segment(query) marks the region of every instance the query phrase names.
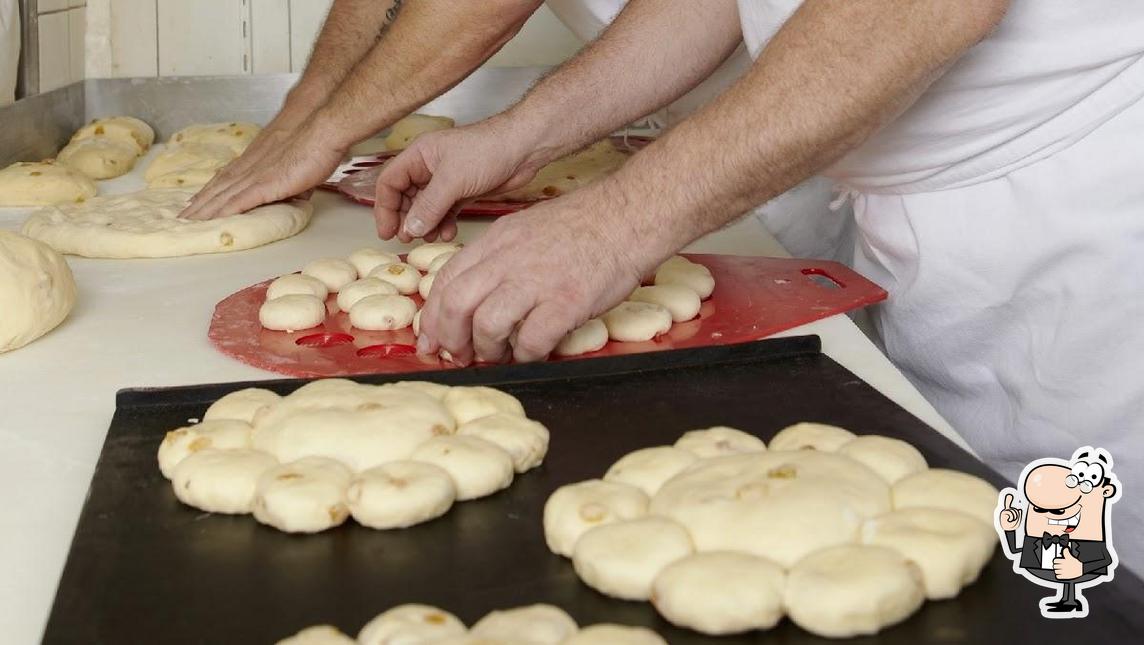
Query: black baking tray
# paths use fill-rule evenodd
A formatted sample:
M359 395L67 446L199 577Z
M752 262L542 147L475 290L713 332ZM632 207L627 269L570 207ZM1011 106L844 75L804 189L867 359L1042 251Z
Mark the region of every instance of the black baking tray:
M647 604L608 599L580 583L568 561L546 550L541 523L542 504L562 484L599 477L616 458L641 447L673 442L683 431L720 424L746 429L765 439L792 422L812 420L905 439L922 450L932 466L955 468L981 476L1000 487L1007 481L824 355L817 337L797 337L734 345L550 364L514 365L413 375L358 376L361 382L378 383L414 378L453 384L493 384L521 398L529 414L551 428L551 446L545 463L493 497L458 504L443 518L405 530L378 532L352 524L314 536L287 535L256 523L250 516L211 516L179 504L156 467L155 452L165 432L201 415L210 402L231 391L256 384L286 394L306 381L286 380L121 391L45 632L45 643L268 644L311 624L333 623L352 635L381 610L409 601L433 604L453 612L469 624L490 610L540 602L558 604L583 625L606 621L652 627L672 643L827 643L784 620L776 629L733 638L709 638L670 626ZM1091 611L1086 620L1048 621L1040 617L1037 600L1050 592L1016 575L999 551L977 582L952 601L929 602L906 622L858 642L909 644L921 642L964 643L1139 642L1144 630L1144 584L1126 571L1117 571L1116 580L1085 592Z

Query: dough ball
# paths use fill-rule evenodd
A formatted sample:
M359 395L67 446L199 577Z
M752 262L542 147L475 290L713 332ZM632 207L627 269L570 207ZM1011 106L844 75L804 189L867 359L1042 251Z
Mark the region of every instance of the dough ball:
M76 132L71 138L71 142L92 138L98 138L102 137L119 140L133 144L141 154L151 147L154 141L155 135L154 130L146 123L138 118L127 116L115 116L96 119Z
M578 328L568 333L555 348L554 353L560 356L572 356L584 354L600 350L606 345L609 337L608 328L601 319L590 319Z
M121 176L132 170L138 157L139 149L132 143L128 143L121 140L103 137L104 138L88 138L72 141L60 151L57 157L58 163L73 169L93 179L109 179Z
M656 271L662 270L671 267L689 267L695 265L695 263L685 257L678 255L674 255L665 261L657 267Z
M432 242L419 245L411 250L408 254L407 259L408 263L420 271L427 271L434 260L438 257L448 253L456 253L462 248L462 244L450 242Z
M259 319L262 326L267 329L291 332L312 328L321 324L325 319L327 311L325 303L317 297L310 295L294 294L280 297L264 302L259 309Z
M628 301L649 303L659 305L668 310L674 323L688 322L697 316L701 307L701 301L697 293L689 287L678 284L662 284L664 285L639 287L629 296Z
M915 612L925 600L921 571L895 551L884 547L857 545L843 545L815 552L802 559L789 572L783 601L790 617L797 625L819 636L842 638L876 633L886 627L900 622Z
M611 340L622 342L637 342L648 341L671 330L672 318L668 310L658 304L626 301L603 314L601 318L606 326Z
M484 416L497 413L502 413L525 417L525 410L520 401L508 393L487 386L458 386L450 389L443 398L443 403L459 424L464 424Z
M459 247L458 249L441 253L435 256L428 266L426 272L430 274L434 274L441 270L444 266L450 260L459 252Z
M576 543L573 552L573 565L578 576L588 585L606 595L627 600L648 600L651 596L652 584L658 574L668 565L692 553L695 549L688 531L676 522L660 517L646 517L598 526L584 533Z
M346 635L335 627L327 625L307 627L291 637L278 641L277 645L357 645L355 640Z
M39 338L59 325L68 315L76 303L77 289L70 269L63 257L46 244L12 232L0 230L0 353L19 348Z
M336 300L339 309L344 312L349 312L356 303L369 296L380 295L397 295L397 289L391 284L376 278L367 277L351 282L339 291Z
M352 482L347 495L351 512L358 523L371 528L384 530L409 527L438 517L446 513L456 500L456 489L452 479L445 470L432 464L415 461L401 460L386 463L363 471Z
M390 132L384 139L386 147L390 150L402 150L409 146L417 137L424 133L452 128L455 124L454 120L448 117L436 116L414 113L399 120L392 126Z
M17 206L47 206L64 203L81 203L88 199L97 195L98 189L91 179L79 172L62 165L49 162L17 162L0 170L0 207Z
M171 476L173 490L177 498L185 504L208 512L231 514L241 514L250 513L253 507L257 483L263 473L278 463L273 457L261 451L248 449L217 449L209 448L192 453L178 463Z
M585 628L564 642L563 645L668 645L666 641L653 631L647 628L601 623Z
M508 487L513 479L514 468L511 456L496 444L474 436L453 436L434 437L417 448L410 459L436 465L445 470L453 480L457 493L457 499L463 501L486 496Z
M330 293L337 293L344 287L358 279L357 270L347 261L335 258L327 258L312 261L303 268L301 273L316 278L324 284Z
M418 292L421 276L420 272L411 265L405 263L397 262L378 266L369 273L369 277L379 278L394 285L402 295L408 295Z
M189 142L181 145L168 146L154 158L144 172L144 178L149 187L158 188L187 188L205 185L220 170L237 157L231 148L221 145Z
M898 439L877 435L864 435L844 444L837 450L838 454L849 457L869 467L891 485L904 477L927 469L928 465L923 455L909 443Z
M280 464L263 473L257 484L253 512L256 521L290 533L316 533L342 524L350 513L345 499L352 475L346 466L334 460L320 457L308 457L286 464Z
M785 613L782 604L785 575L783 568L767 559L744 553L728 551L714 551L694 554L676 561L662 570L653 582L652 602L661 615L675 625L710 635L725 635L768 629L776 625Z
M249 423L240 420L226 419L215 419L184 427L168 432L159 446L157 458L161 473L169 479L173 476L175 469L187 456L205 449L214 449L218 450L251 448L252 442L252 429Z
M649 496L653 496L664 483L696 462L699 458L684 449L667 446L661 446L637 450L624 456L613 464L602 478L607 481L629 484L641 489Z
M776 452L768 451L713 458L699 463L665 483L652 499L648 512L676 520L689 529L699 551L729 550L746 552L773 560L788 568L805 555L820 548L857 541L862 521L890 510L889 486L869 469L851 460L834 454L815 451Z
M807 422L802 422L787 427L779 431L770 441L769 448L774 451L814 450L834 452L857 437L853 433L842 428L826 424Z
M960 511L992 526L994 512L998 503L998 490L984 480L969 474L947 469L928 469L900 479L892 485L893 507L897 509L927 507Z
M347 260L357 270L359 278L366 278L374 268L382 265L400 262L400 258L396 254L390 253L373 248L362 248L351 253Z
M413 645L426 644L454 636L465 635L466 626L455 616L445 611L432 606L416 604L407 604L392 608L377 616L364 626L358 635L358 644L363 645Z
M329 290L323 282L309 275L296 273L282 276L274 280L268 287L266 294L266 300L272 300L287 295L311 295L325 302L329 294Z
M516 472L523 473L539 465L543 460L547 452L549 443L549 431L540 423L515 414L493 413L457 426L457 434L479 437L498 446L510 455Z
M436 274L430 273L421 277L418 288L418 293L422 298L427 300L435 280Z
M990 559L997 541L997 534L992 527L962 512L943 509L915 507L893 511L867 521L862 530L862 543L892 548L918 567L922 573L927 598L934 600L953 598L967 585L976 580L982 569Z
M279 395L269 390L258 388L246 388L228 394L215 401L206 411L203 417L204 421L223 419L233 419L251 423L260 410L281 400Z
M349 312L349 318L352 326L360 329L378 331L403 329L410 326L414 316L418 310L416 303L411 299L402 295L372 295L361 298L353 305Z
M676 285L683 286L695 292L700 298L704 300L710 297L715 287L715 281L709 270L703 265L690 262L685 263L678 262L664 266L657 270L654 280L655 286Z
M631 485L599 480L589 480L559 487L546 501L543 514L543 523L547 545L553 553L570 557L577 542L586 531L599 526L642 517L647 514L649 499L643 491Z
M737 429L723 426L717 426L711 428L686 432L675 442L674 446L688 451L700 458L709 458L743 453L762 452L766 450L765 443L757 437Z
M245 122L231 122L227 123L219 123L197 124L189 126L175 133L170 139L169 144L203 143L226 146L231 149L235 156L240 155L250 144L262 129L257 124Z
M526 645L559 645L578 631L578 625L564 610L549 604L536 604L509 609L493 611L482 618L471 628L470 632L473 636Z

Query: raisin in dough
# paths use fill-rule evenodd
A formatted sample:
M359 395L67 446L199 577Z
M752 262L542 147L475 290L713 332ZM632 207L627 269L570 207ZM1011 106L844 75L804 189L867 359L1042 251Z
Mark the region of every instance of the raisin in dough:
M711 428L686 432L675 442L674 446L688 451L700 458L716 457L742 453L761 452L766 451L766 445L762 440L755 436L737 429L723 426L717 426Z
M513 480L514 468L511 456L497 445L478 437L454 435L435 437L420 445L412 454L411 459L436 465L446 471L453 480L457 493L457 499L463 501L483 497L508 487Z
M845 429L826 424L807 422L802 422L787 427L779 431L771 440L769 444L770 449L776 451L787 451L811 449L822 451L833 452L855 439L856 435Z
M668 310L674 323L680 323L692 320L697 316L701 307L701 301L697 293L689 287L677 284L663 284L663 285L639 287L629 296L628 301L650 303L659 305Z
M388 150L402 150L409 146L416 138L425 133L453 128L456 122L448 117L436 116L415 113L407 116L394 123L384 141Z
M590 319L578 328L568 333L555 348L554 353L560 356L575 356L600 350L607 344L609 336L607 327L601 319Z
M253 423L255 417L262 409L279 401L281 397L277 394L269 390L258 388L246 388L228 394L215 401L206 411L203 417L204 421L224 419L231 419L243 421L247 423Z
M775 626L784 614L782 602L785 583L785 570L773 561L745 553L729 551L713 551L691 555L676 561L662 570L654 580L651 600L659 613L673 624L710 635L725 635L769 629Z
M321 324L325 319L327 312L325 302L312 295L292 294L265 301L259 308L259 321L264 328L272 330L291 332L312 328Z
M634 451L615 462L607 471L603 480L629 484L641 489L650 497L660 489L664 483L696 462L699 458L684 449L668 446L658 446Z
M648 496L638 488L630 485L599 480L589 480L559 487L547 500L543 512L543 525L548 548L555 554L571 557L576 543L585 532L593 528L615 522L642 517L647 514L649 501Z
M648 341L671 330L672 318L668 310L657 304L626 301L603 314L601 318L606 326L611 340L622 342L639 342Z
M889 483L892 484L906 476L925 470L928 465L923 455L909 443L898 439L876 435L864 435L842 445L836 452L866 465Z
M121 140L104 137L94 137L73 141L63 148L56 157L58 163L73 169L93 179L102 180L121 176L132 171L140 151L133 143L128 143Z
M470 634L477 637L524 645L559 645L578 631L578 625L564 610L549 604L535 604L509 609L492 611L472 626Z
M208 448L188 455L175 468L171 477L173 489L177 498L185 504L208 512L230 514L249 514L253 508L257 483L262 474L278 463L273 457L263 452L249 449L221 449Z
M349 319L353 327L365 330L379 331L403 329L410 326L414 316L418 310L416 303L406 296L393 294L383 294L366 296L355 302L349 311Z
M276 279L267 287L266 300L270 300L287 295L311 295L325 301L329 293L328 289L323 282L311 276L298 273L282 276Z
M815 552L798 562L789 572L784 595L784 603L791 618L800 627L820 636L842 638L876 633L886 627L900 622L915 612L925 600L921 573L916 565L906 560L896 551L883 547L856 545L843 545Z
M367 276L378 278L394 285L402 295L410 295L418 291L421 278L420 272L410 264L396 262L375 267Z
M696 293L701 299L705 300L711 296L715 287L715 281L708 268L702 265L688 261L671 263L657 270L654 280L655 286L674 285L679 285L690 289Z
M920 507L930 507L964 512L992 526L999 493L991 484L973 475L948 469L928 469L903 478L894 483L892 489L894 509Z
M459 425L456 431L457 435L468 435L478 437L497 445L511 456L515 472L523 473L537 466L543 461L548 449L550 435L546 427L540 423L515 414L493 413Z
M448 253L456 253L462 248L462 244L450 242L433 242L423 244L414 248L409 252L407 257L408 263L420 271L424 272L428 270L433 261L438 257Z
M450 613L432 606L417 604L406 604L389 609L368 622L358 634L358 644L363 645L412 645L427 644L466 633L466 627L457 617Z
M409 527L438 517L446 513L456 500L456 488L448 472L436 465L419 461L401 460L386 463L366 470L358 474L350 485L347 495L350 510L356 521L365 526L382 530Z
M502 413L525 417L525 410L519 400L509 394L493 388L482 386L460 386L449 389L442 402L460 425L481 417L496 413Z
M668 565L694 552L694 546L687 530L674 521L659 517L647 517L598 526L584 533L576 543L573 552L574 569L583 582L604 594L625 600L648 600L651 596L652 584L658 574Z
M278 641L276 645L357 645L357 642L333 626L325 625L319 625L306 628L291 637Z
M648 628L601 623L584 628L579 632L564 642L563 645L667 645L667 641Z
M12 232L0 230L0 354L22 347L51 331L69 315L77 299L77 288L72 274L65 259L47 245Z
M356 303L369 296L378 295L397 295L397 290L393 285L379 279L367 277L351 282L339 291L336 300L339 309L344 312L349 312Z
M98 189L93 181L81 173L62 165L51 162L17 162L0 170L0 207L46 206L68 203L81 203L97 195Z
M359 279L367 277L372 270L381 265L396 263L400 262L400 258L395 254L390 253L369 247L355 250L346 260L357 269Z
M303 268L301 273L315 278L322 282L327 288L330 293L337 293L344 287L358 279L357 269L347 261L336 258L325 258L312 261Z
M157 457L160 470L165 477L171 479L176 467L189 455L207 449L243 449L250 448L252 444L252 429L249 423L241 420L229 419L214 419L170 431L165 436L159 447Z
M263 473L256 486L253 514L257 521L289 533L316 533L342 524L350 514L345 496L353 474L341 462L321 457L309 457L276 466Z

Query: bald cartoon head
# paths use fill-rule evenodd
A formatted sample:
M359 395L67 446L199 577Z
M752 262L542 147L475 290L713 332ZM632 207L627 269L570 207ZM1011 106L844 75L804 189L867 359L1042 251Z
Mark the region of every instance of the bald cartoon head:
M1103 449L1082 448L1074 454L1068 465L1052 463L1041 464L1029 470L1021 484L1029 506L1026 522L1026 535L1039 537L1045 533L1053 535L1069 535L1070 539L1104 541L1107 523L1106 514L1109 502L1117 492L1117 486L1111 474L1111 459Z

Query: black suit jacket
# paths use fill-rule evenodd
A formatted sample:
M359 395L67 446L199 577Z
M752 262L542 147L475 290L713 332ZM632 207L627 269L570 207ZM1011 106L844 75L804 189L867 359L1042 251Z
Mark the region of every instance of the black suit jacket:
M1108 573L1108 566L1113 562L1105 541L1079 540L1069 540L1069 551L1082 563L1082 573L1087 574L1103 575ZM1022 547L1016 547L1016 531L1005 531L1007 551L1009 555L1020 554L1020 567L1026 569L1042 569L1041 558L1043 550L1041 539L1027 536Z

